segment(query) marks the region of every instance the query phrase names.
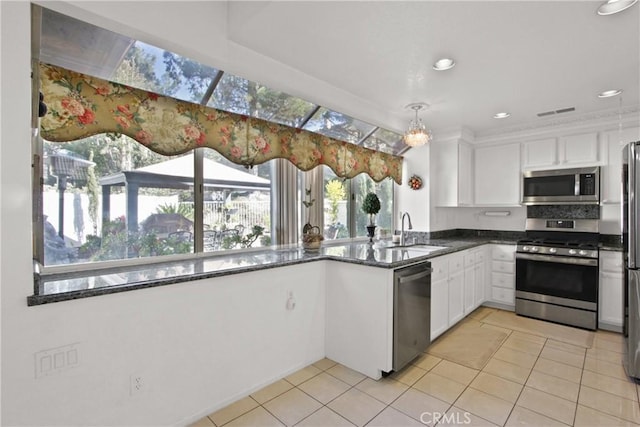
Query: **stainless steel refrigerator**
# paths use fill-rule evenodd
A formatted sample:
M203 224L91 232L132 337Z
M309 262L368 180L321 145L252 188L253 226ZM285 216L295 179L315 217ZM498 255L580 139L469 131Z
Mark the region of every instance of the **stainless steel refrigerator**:
M640 378L640 238L639 234L640 228L640 141L628 144L623 151L622 178L622 227L623 257L625 268L624 311L624 325L623 330L625 338L626 351L624 359L625 370L630 377Z

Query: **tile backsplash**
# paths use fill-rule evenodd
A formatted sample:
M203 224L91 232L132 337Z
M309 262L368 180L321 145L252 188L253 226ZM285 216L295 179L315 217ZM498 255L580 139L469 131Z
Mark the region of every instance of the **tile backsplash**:
M541 205L539 206L527 206L527 218L558 219L600 219L600 205Z

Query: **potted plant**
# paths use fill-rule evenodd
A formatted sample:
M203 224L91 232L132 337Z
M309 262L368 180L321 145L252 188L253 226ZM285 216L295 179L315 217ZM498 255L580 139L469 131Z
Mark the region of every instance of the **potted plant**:
M372 192L368 192L365 197L362 204L362 211L369 215L369 225L367 225L367 232L371 242L373 242L373 238L375 231L376 226L375 223L375 216L380 210L381 206L380 201L377 195Z
M307 219L307 223L303 227L302 241L304 249L310 251L316 251L320 248L322 240L324 240L324 236L321 234L318 226L312 226L310 223L310 212L308 212ZM303 204L308 211L316 201L311 196L311 188L305 189L305 190L306 200L303 200Z

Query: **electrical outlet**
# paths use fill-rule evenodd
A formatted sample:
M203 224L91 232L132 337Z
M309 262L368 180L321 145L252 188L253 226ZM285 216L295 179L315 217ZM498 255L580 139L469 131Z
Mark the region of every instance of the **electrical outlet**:
M130 377L130 395L133 397L146 393L146 384L144 379L142 375L136 374L131 374Z
M295 308L296 302L296 301L291 290L287 291L286 309L289 311L293 310Z
M76 343L40 351L34 354L35 368L35 377L38 378L57 374L80 366L79 354L80 350L80 343Z

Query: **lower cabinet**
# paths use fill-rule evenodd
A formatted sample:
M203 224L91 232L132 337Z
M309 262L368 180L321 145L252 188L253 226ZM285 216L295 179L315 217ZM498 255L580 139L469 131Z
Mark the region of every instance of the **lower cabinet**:
M381 378L381 371L392 371L393 327L393 270L339 262L328 261L326 272L326 300L325 351L326 357L375 379Z
M598 328L621 332L623 324L624 266L623 268L622 252L600 250L599 259L600 270L599 275L598 322Z
M463 266L463 254L461 253L451 254L449 258L449 276L448 280L449 290L449 310L448 323L449 327L463 319L465 314L464 306L465 288L465 274Z
M433 270L431 278L432 285L431 338L433 340L473 311L485 301L485 277L486 273L485 266L485 253L487 245L430 259Z
M443 256L431 259L432 270L431 283L431 337L432 341L436 337L440 335L448 329L449 319L449 277L448 256Z
M507 245L491 244L491 250L490 267L490 279L485 289L489 292L486 299L502 307L514 309L515 305L515 253L516 247L513 245Z

